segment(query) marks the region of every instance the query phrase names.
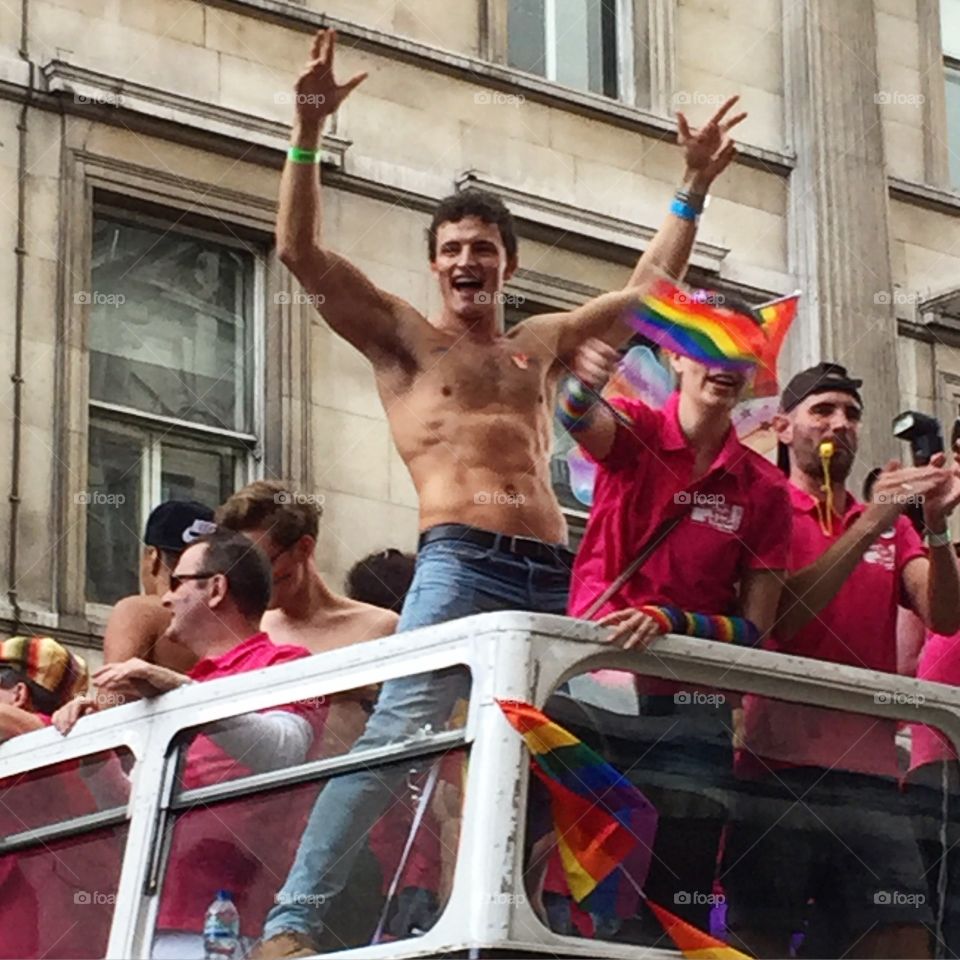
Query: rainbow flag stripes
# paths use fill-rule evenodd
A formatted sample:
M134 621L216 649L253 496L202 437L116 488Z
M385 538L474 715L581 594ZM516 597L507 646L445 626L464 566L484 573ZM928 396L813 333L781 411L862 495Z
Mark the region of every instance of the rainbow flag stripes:
M748 956L723 942L703 932L652 901L647 900L647 904L660 922L683 956L689 960L751 960Z
M643 794L592 749L532 706L521 701L497 700L505 717L523 737L531 753L535 774L549 792L558 848L571 893L584 909L597 913L608 913L617 893L603 882L622 864L630 858L630 873L638 887L642 887L648 870L656 828L656 811Z
M755 312L724 307L722 296L683 288L665 277L657 277L641 299L641 305L630 314L629 321L638 332L662 348L688 357L706 365L739 369L757 367L760 383L753 390L755 396L767 395L772 381L775 386L777 356L797 309L799 299L797 294L762 306Z

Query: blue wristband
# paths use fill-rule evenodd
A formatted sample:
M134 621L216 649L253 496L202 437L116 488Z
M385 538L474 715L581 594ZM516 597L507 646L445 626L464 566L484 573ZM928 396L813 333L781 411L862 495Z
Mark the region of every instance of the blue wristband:
M674 198L671 203L670 210L671 213L681 219L696 223L700 216L694 207L678 198Z

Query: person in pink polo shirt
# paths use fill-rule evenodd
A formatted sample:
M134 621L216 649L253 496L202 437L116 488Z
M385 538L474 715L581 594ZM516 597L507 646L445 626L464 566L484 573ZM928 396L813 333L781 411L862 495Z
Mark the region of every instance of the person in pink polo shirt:
M220 889L230 890L241 917L241 935L249 940L258 936L263 918L290 863L316 789L295 788L279 797L248 798L192 809L177 818L167 863L152 957L203 960L202 928L206 909ZM188 684L205 682L311 656L304 647L274 644L258 627L271 595L270 561L263 551L241 533L221 531L200 538L181 554L162 604L173 614L165 639L185 647L200 659L186 674L138 659L105 665L92 677L100 691L131 700L159 695ZM208 725L190 741L178 786L189 790L299 763L311 757L313 744L320 742L326 703L305 702L274 708ZM53 716L57 728L66 734L80 716L96 708L94 698L75 700Z
M926 925L931 919L918 850L898 789L895 721L748 695L744 700L743 748L736 760L743 791L726 839L723 882L728 900L728 923L745 948L758 957L787 957L791 937L805 926L809 956L928 957ZM902 602L934 629L951 632L960 627L960 581L945 518L960 499L960 470L946 467L941 453L928 466L904 469L892 460L876 479L870 504L860 504L844 486L856 454L862 409L860 382L835 363L821 363L794 376L783 393L775 425L781 445L782 465L789 470L793 536L788 576L775 627L765 644L771 650L892 673L897 671L897 611ZM913 502L922 502L930 547L927 551L904 511Z
M936 922L937 938L941 948L938 955L953 958L960 957L960 816L960 765L954 745L946 735L936 728L920 724L912 724L910 770L907 779L911 807L915 811L914 824ZM960 687L960 632L948 636L928 631L920 655L917 670L917 678Z
M785 480L775 466L739 442L730 417L747 384L748 373L708 367L685 357L670 355L678 386L662 411L634 399L615 399L616 415L606 405L595 405L573 435L598 466L592 509L574 567L568 612L572 617L588 616L614 628L612 641L628 648L646 646L662 632L660 625L639 609L643 604L664 605L707 614L744 616L763 634L773 626L787 560L791 519ZM647 895L702 929L708 926L719 842L726 819L726 789L732 771L732 699L719 691L639 676L636 681L641 724L612 760L642 788L658 811L658 829L652 864L645 888ZM662 940L662 926L642 904L634 931L623 935L646 944ZM598 601L624 570L644 551L651 551L637 571L595 611ZM594 343L596 371L614 358L600 345ZM611 743L619 742L615 731L604 731Z

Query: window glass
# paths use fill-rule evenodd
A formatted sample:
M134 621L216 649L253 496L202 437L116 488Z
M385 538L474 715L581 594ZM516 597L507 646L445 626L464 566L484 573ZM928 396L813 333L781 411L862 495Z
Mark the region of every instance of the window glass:
M254 261L251 253L183 233L97 216L94 221L92 287L86 294L90 307L90 398L200 424L244 432L251 430L248 376L252 356L249 318Z
M846 957L885 927L909 926L920 944L960 920L960 857L954 856L960 835L960 782L954 746L933 728L843 710L829 709L618 671L597 671L574 678L547 703L547 714L598 752L656 807L657 821L648 868L627 880L637 847L614 873L614 892L604 906L583 910L573 901L544 810L547 799L538 782L532 789L528 814L528 896L550 928L563 934L648 946L672 947L662 921L635 892L632 879L656 906L753 956L763 944L777 956ZM876 703L902 703L906 712L920 711L924 703L877 691ZM530 869L534 855L547 863L541 871Z
M128 750L120 749L0 779L0 958L46 957L55 960L74 958L99 958L105 955L127 832L126 824L95 828L73 836L30 841L29 832L61 824L82 816L113 810L123 813L129 798L133 757ZM4 843L17 843L17 849L3 850Z
M228 890L238 911L245 947L261 936L268 911L322 912L324 931L321 949L329 950L409 936L432 927L449 895L457 847L467 752L463 747L389 763L375 762L355 772L270 789L222 800L192 791L320 759L345 756L362 734L379 691L374 687L365 687L326 698L320 697L194 728L183 736L174 819L159 909L155 946L164 949L178 936L192 937L198 946L205 913L219 890ZM344 864L346 888L327 903L327 893L311 872L329 844L344 843L334 860ZM445 726L455 730L465 723L469 673L454 667L465 692ZM435 727L425 727L405 739L427 743ZM358 811L373 796L369 826L360 824ZM318 805L327 789L337 793L331 810ZM280 730L264 725L280 716Z

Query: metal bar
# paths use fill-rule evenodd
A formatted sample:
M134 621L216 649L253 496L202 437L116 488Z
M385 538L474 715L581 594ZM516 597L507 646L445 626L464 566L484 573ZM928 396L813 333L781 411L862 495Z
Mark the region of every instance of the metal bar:
M257 435L222 428L218 428L153 413L101 400L90 400L90 406L93 411L115 415L136 423L158 425L177 428L187 432L191 432L218 439L226 446L239 446L248 447L257 443Z
M59 839L66 836L76 836L108 826L126 822L128 818L126 806L78 817L16 834L0 839L0 856L31 846Z
M375 763L382 764L431 755L468 743L464 729L436 734L422 740L412 741L310 762L295 767L253 775L232 781L192 789L179 794L172 802L171 809L179 811L216 801L330 776L342 775Z

